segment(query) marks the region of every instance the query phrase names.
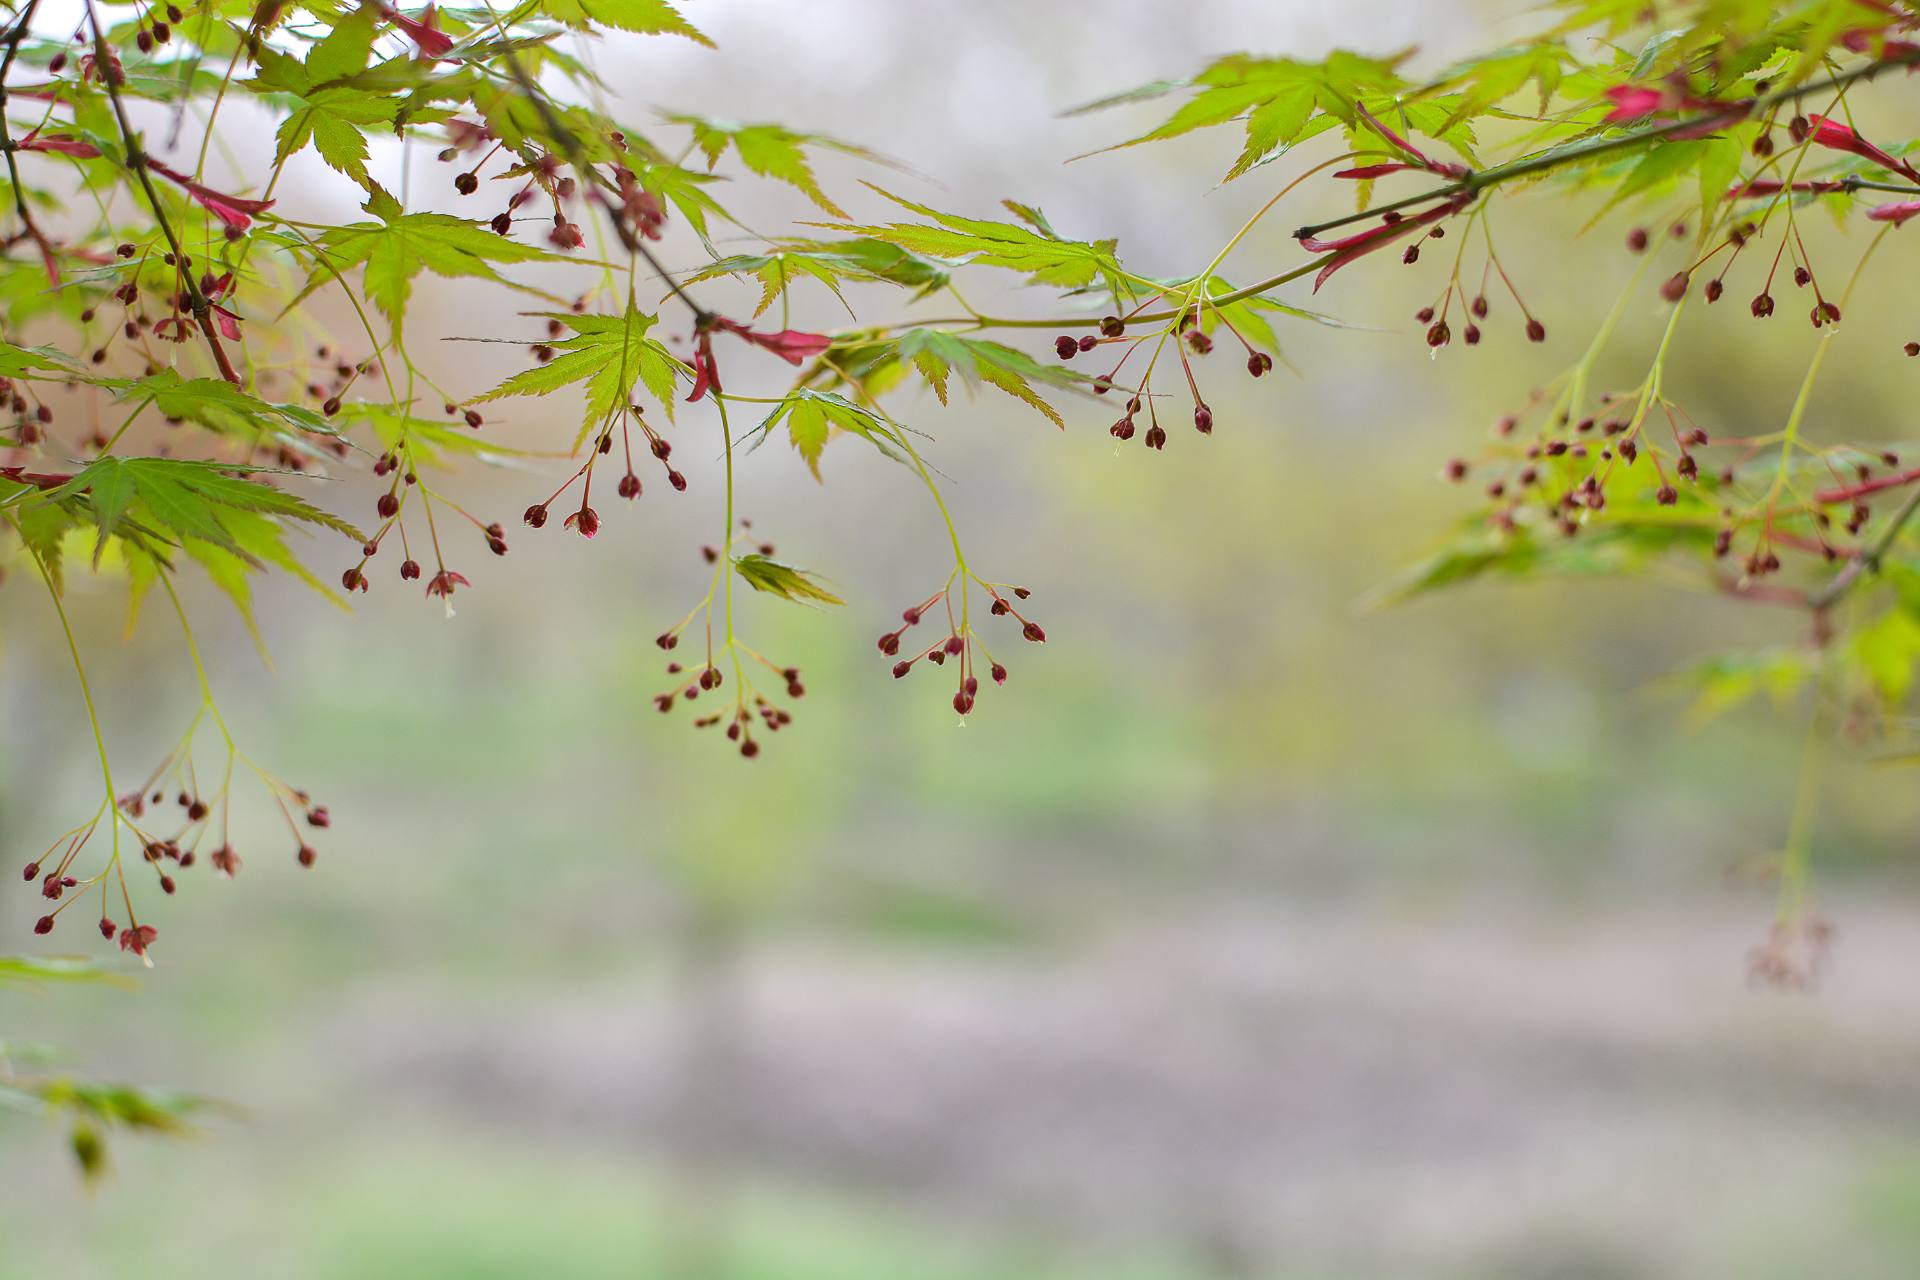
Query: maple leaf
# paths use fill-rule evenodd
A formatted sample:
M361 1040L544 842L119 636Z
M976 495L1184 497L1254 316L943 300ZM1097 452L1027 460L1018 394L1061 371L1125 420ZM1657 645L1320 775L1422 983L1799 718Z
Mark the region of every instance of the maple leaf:
M1191 95L1170 117L1150 131L1103 150L1109 151L1172 138L1234 121L1244 122L1245 144L1225 179L1235 179L1294 145L1335 128L1345 127L1354 148L1379 150L1388 143L1367 116L1445 141L1471 160L1472 133L1466 121L1489 104L1455 95L1412 96L1396 69L1407 54L1378 58L1337 50L1322 62L1235 54L1215 61L1190 80L1156 82L1081 106L1067 114L1078 115L1186 91ZM1520 78L1554 75L1529 61L1522 64Z
M493 264L568 260L563 256L492 233L484 224L440 213L405 213L391 196L377 188L366 206L380 221L354 223L327 231L317 244L333 271L343 272L362 265L367 296L388 319L396 335L401 332L414 278L424 270L445 278L477 278L519 289L495 270ZM332 278L323 268L294 299L294 305Z
M788 600L841 606L845 601L827 589L808 571L759 554L749 554L733 558L734 568L755 590L776 595Z
M923 379L943 405L948 402L951 374L972 387L988 384L1028 404L1064 430L1066 420L1034 389L1035 382L1084 393L1093 385L1089 377L1057 365L1044 364L1024 352L991 340L926 328L911 328L887 337L851 344L839 349L822 373L860 386L870 395L880 395L896 386L909 371Z
M551 360L510 377L470 402L479 403L512 396L545 395L573 383L585 383L584 417L573 447L577 449L596 428L607 421L628 400L637 381L672 414L675 379L685 367L657 341L645 335L658 318L629 307L624 316L600 314L539 313L539 318L555 320L573 330L573 336L546 343L557 353Z
M692 131L694 144L707 161L710 171L730 147L750 172L794 187L827 212L844 219L847 214L825 194L814 174L805 150L809 147L831 150L898 168L898 164L866 148L824 135L798 132L777 124L740 124L684 113L663 113L668 122L688 127Z
M816 479L821 480L819 458L830 436L836 430L858 436L869 441L887 457L900 461L890 442L890 431L877 415L837 394L802 387L791 391L756 428L756 448L778 427L785 425L790 440Z
M881 240L918 254L1004 268L1029 276L1034 282L1070 289L1083 288L1098 281L1117 297L1131 296L1132 288L1115 253L1118 241L1111 239L1089 242L1066 239L1054 231L1039 210L1009 200L1002 203L1021 220L1017 223L971 218L939 211L908 200L868 183L868 187L931 223L896 223L848 227L856 235Z
M219 378L183 378L176 370L166 369L139 379L99 379L121 402L147 402L169 420L191 422L216 433L254 439L268 437L280 440L295 439L301 434L336 436L336 428L323 416L305 406L267 402Z
M683 282L693 284L724 275L750 275L759 281L763 290L754 314L761 315L798 279L811 278L825 285L846 305L840 284L850 281L886 282L914 290L916 299L944 287L950 278L950 266L878 239L858 237L831 241L792 239L777 241L771 252L749 255L734 255L717 260Z
M669 34L683 36L709 48L714 47L713 41L690 23L666 0L534 0L533 11L578 30L591 31L600 26L644 34Z

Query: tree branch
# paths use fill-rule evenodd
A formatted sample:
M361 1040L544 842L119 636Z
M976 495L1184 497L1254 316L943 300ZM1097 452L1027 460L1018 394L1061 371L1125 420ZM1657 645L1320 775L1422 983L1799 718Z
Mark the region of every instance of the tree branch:
M510 72L585 182L587 193L607 214L618 238L629 253L644 260L671 292L693 312L697 328L704 329L711 323L715 315L697 303L674 278L645 244L627 225L619 210L614 208L594 183L600 176L588 160L577 138L554 113L515 55L510 51L504 56Z
M1816 613L1823 613L1854 587L1864 575L1879 572L1883 559L1907 523L1920 508L1920 487L1911 492L1878 538L1865 554L1842 570L1825 588L1811 596L1808 603Z
M25 189L21 181L16 156L17 145L12 138L5 114L7 103L6 81L38 7L39 0L28 0L15 23L0 39L6 47L5 55L0 57L0 150L5 152L7 171L16 211L26 234L33 239L47 263L50 273L55 270L51 244L35 221L27 203Z
M125 165L134 175L146 195L158 225L171 250L177 275L187 295L196 324L206 341L221 375L236 387L244 383L231 363L210 317L211 305L193 277L186 253L168 218L151 178L146 156L137 139L120 93L115 62L108 47L92 0L86 0L86 14L92 30L96 69L106 88L123 140Z
M1717 111L1541 153L1476 172L1423 193L1319 223L1300 227L1293 233L1296 239L1304 239L1390 211L1465 194L1475 194L1502 183L1706 127L1735 122L1814 93L1840 88L1875 75L1889 67L1914 65L1910 59L1883 59L1836 73L1818 83L1790 87Z

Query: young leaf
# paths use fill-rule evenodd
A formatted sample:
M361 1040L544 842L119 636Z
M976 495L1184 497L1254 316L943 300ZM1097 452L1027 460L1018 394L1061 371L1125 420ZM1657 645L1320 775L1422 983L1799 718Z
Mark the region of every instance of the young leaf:
M1059 412L1036 392L1031 383L1038 382L1081 390L1090 384L1088 378L1056 365L1043 364L1026 353L997 342L942 331L916 328L900 333L896 347L898 358L920 372L943 404L947 402L949 373L955 372L971 386L987 383L1035 408L1062 430L1066 424Z
M762 441L784 422L791 441L817 480L821 479L818 459L833 429L864 437L888 457L899 460L891 446L887 429L876 415L839 395L801 387L792 391L755 430Z
M735 570L755 589L798 602L814 602L830 605L844 605L844 600L826 589L807 571L758 554L734 557Z
M754 315L761 315L799 278L812 278L824 284L845 302L839 288L843 281L869 281L890 283L915 290L918 298L945 286L949 278L949 266L877 238L853 238L833 241L781 240L772 252L755 255L736 255L719 259L685 281L689 285L724 275L751 275L759 281L763 291Z
M834 150L876 163L892 163L871 150L823 135L799 133L777 124L737 124L684 113L669 113L664 116L669 122L691 128L695 143L712 169L730 146L736 152L742 164L754 174L785 183L802 192L820 208L842 219L848 216L821 190L806 154L806 147Z
M867 184L886 198L929 220L933 225L906 223L851 227L853 234L889 242L915 253L999 267L1021 273L1038 283L1069 289L1083 288L1098 281L1117 298L1130 296L1132 289L1115 254L1116 240L1085 242L1061 238L1022 205L1006 202L1029 225L963 217L934 210Z
M713 41L688 22L667 0L536 0L535 11L577 30L594 31L598 26L645 34L670 34L683 36L709 48L714 47Z
M325 417L305 406L266 402L219 378L183 379L174 369L164 369L145 378L105 380L120 402L148 402L169 420L191 422L218 433L245 436L267 435L279 438L296 437L302 433L331 436L338 433Z
M513 287L491 264L566 260L548 251L495 234L480 223L439 213L403 213L389 195L377 191L367 206L381 220L355 223L328 232L319 242L332 270L343 273L355 266L363 266L367 295L390 322L396 335L401 332L414 278L424 269L445 278L477 278ZM324 268L301 294L302 298L332 277Z
M586 395L582 424L574 443L576 449L630 399L636 381L641 382L671 416L674 404L674 380L683 366L658 342L645 336L658 317L629 308L624 317L598 314L539 313L539 318L556 320L574 331L574 336L549 343L557 353L553 359L512 376L473 400L473 404L511 396L544 395L575 382L584 382Z

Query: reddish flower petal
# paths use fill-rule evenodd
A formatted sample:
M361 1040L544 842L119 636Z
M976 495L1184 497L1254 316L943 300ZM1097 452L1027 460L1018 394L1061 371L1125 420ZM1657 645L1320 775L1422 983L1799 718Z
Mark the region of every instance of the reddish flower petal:
M214 304L211 308L214 314L216 325L222 336L231 341L240 341L242 336L237 316L225 308Z
M470 582L457 572L443 569L435 574L426 587L426 595L430 597L438 596L447 597L453 594L456 586L471 586Z
M1330 241L1308 236L1300 241L1302 247L1314 252L1334 254L1316 277L1314 285L1315 293L1336 272L1352 262L1377 250L1411 232L1464 209L1473 199L1470 193L1462 192L1413 216L1382 223L1358 233Z
M1403 162L1385 162L1336 171L1332 176L1336 178L1359 179L1371 179L1390 173L1421 168L1420 166Z
M779 356L795 366L801 365L805 360L821 354L831 346L833 340L828 335L798 331L791 329L769 334L743 329L736 329L738 336Z
M1603 123L1618 123L1638 119L1661 109L1665 102L1665 95L1659 90L1643 86L1621 85L1609 89L1606 95L1614 104L1613 110L1603 119Z
M694 387L688 398L689 403L696 402L704 397L709 389L718 390L720 386L718 371L713 359L710 334L702 333L698 340L693 365L696 375Z
M62 154L82 159L98 157L101 153L97 147L80 139L60 137L42 137L36 130L17 144L19 150Z
M1869 219L1900 224L1913 217L1920 214L1920 199L1883 204L1870 210L1866 215Z
M1814 128L1809 140L1818 145L1856 155L1888 169L1903 173L1920 181L1920 175L1908 164L1857 134L1853 129L1841 122L1819 115L1808 117Z
M441 57L451 50L455 42L451 37L435 28L432 24L434 11L430 5L423 13L422 20L411 19L391 7L383 8L383 14L403 31L416 45L422 54L430 58Z
M245 231L251 224L251 216L261 213L272 206L273 200L252 199L233 196L215 191L185 174L149 157L147 163L149 168L183 187L192 199L206 208L228 226L239 231Z

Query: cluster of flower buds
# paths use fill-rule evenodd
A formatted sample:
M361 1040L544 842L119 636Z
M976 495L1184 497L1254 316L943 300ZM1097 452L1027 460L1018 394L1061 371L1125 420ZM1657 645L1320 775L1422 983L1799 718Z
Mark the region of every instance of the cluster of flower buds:
M381 365L377 357L371 356L355 362L324 343L314 348L315 363L304 389L307 396L319 404L321 413L330 418L339 413L347 395L362 377L380 373Z
M375 512L379 525L361 548L362 559L343 573L341 582L348 592L369 590L367 566L389 537L398 536L403 558L398 570L402 582L418 581L425 572L412 551L405 522L406 508L414 492L420 493L423 506L437 500L474 528L481 536L489 553L501 557L509 552L504 526L498 522L486 523L449 500L424 490L404 441L378 457L372 470L376 478L392 477L385 492L376 499ZM449 599L457 588L472 585L464 575L446 567L438 528L428 510L429 543L436 558L436 571L427 581L425 593L428 598ZM469 411L471 424L478 426L478 415ZM447 405L450 414L457 406Z
M760 753L760 742L753 736L756 719L768 734L777 732L792 722L792 715L746 681L742 673L744 688L737 690L731 704L722 709L696 716L691 723L697 730L723 725L725 739L736 745L742 758L753 759ZM657 710L668 715L682 702L693 703L704 694L720 691L727 681L710 655L706 663L691 668L671 659L664 668L673 683L652 699ZM755 654L748 654L754 660L762 663L783 681L786 698L797 700L806 694L799 667L780 666ZM661 647L671 649L677 645L678 636L670 633L660 637Z
M1134 316L1166 295L1162 294L1142 303L1129 316L1109 315L1100 320L1098 337L1062 335L1055 339L1055 352L1063 361L1103 345L1118 344L1125 348L1113 369L1093 379L1093 392L1103 395L1121 385L1118 378L1133 355L1150 342L1156 351L1170 339L1180 362L1191 399L1193 425L1200 434L1211 434L1215 418L1198 385L1189 356L1204 357L1214 350L1215 342L1202 318L1207 317L1234 336L1246 353L1246 368L1251 377L1260 378L1273 369L1274 356L1255 347L1232 322L1226 312L1211 305L1184 308L1168 328L1155 327L1137 336L1129 336L1128 326ZM1129 392L1124 414L1109 429L1113 438L1125 442L1141 434L1146 448L1163 451L1168 435L1160 424L1149 381ZM1144 409L1150 425L1140 434L1136 419Z
M980 658L985 660L990 678L998 685L1006 684L1008 669L991 655L970 623L964 604L956 614L952 595L956 582L951 582L920 603L902 611L902 626L879 636L877 646L883 655L897 659L891 669L895 679L906 677L921 660L942 667L950 658L955 661L957 687L951 702L956 712L964 716L972 710L980 686L977 673ZM992 598L991 614L1011 618L1020 625L1023 639L1033 643L1044 643L1047 637L1041 626L1022 615L1012 600L1025 601L1031 594L1026 587L1006 587L976 579ZM903 638L941 605L948 625L944 636L936 635L926 648L901 657Z
M1450 345L1455 333L1451 322L1456 301L1464 315L1459 335L1466 346L1478 346L1483 338L1483 325L1493 313L1487 289L1496 275L1524 317L1523 333L1529 342L1540 343L1546 340L1547 328L1530 310L1521 294L1493 251L1490 242L1478 286L1471 294L1461 279L1457 261L1443 288L1440 298L1433 304L1420 308L1413 317L1421 327L1425 344L1435 351ZM1418 242L1407 249L1404 260L1409 264L1418 260ZM1436 224L1425 234L1437 240L1444 236L1445 228Z
M195 866L204 851L207 865L220 877L233 878L244 864L229 838L230 794L225 786L209 800L192 785L191 732L166 756L140 789L118 798L109 821L124 825L138 840L143 862L151 869L161 893L172 896L180 886L176 875ZM124 872L115 859L84 877L77 873L78 859L99 831L100 816L65 834L22 871L27 883L39 882L41 897L54 905L34 923L35 934L51 934L61 915L98 887L102 911L96 924L103 939L117 939L120 947L144 958L158 931L134 918ZM331 812L305 792L260 771L269 793L293 837L296 861L303 867L312 867L318 858L309 834L331 827ZM112 904L116 897L128 913L124 926L114 918ZM109 877L114 877L119 892L109 893Z
M135 46L144 54L150 54L156 47L170 44L173 24L177 24L183 20L182 10L176 5L168 3L163 10L151 9L140 15L135 34Z
M235 342L241 339L240 318L229 306L235 279L230 271L217 276L203 269L196 278L190 274L195 268L194 259L124 241L116 246L112 257L124 264L125 277L105 295L123 308L119 320L106 328L95 341L90 327L99 317L99 302L84 308L78 316L83 326L88 326L89 361L97 366L108 363L116 342L125 340L147 376L156 373L164 363L148 345L147 338L179 344L194 340L202 331L194 313L194 290L188 287L190 281L208 304L208 317L215 333ZM172 271L166 281L148 280L143 290L140 275L152 255Z
M562 161L549 153L530 163L511 167L497 176L507 179L522 177L526 180L508 199L506 207L491 218L488 225L497 235L508 236L512 232L516 211L544 193L552 211L548 242L561 251L576 249L585 244L584 232L568 214L566 206L577 196L578 186L576 178L562 173ZM454 176L454 189L462 196L474 195L479 189L482 170L504 147L488 126L456 118L446 123L449 145L438 152L438 160L448 164L480 151L479 157ZM450 48L452 42L435 30L430 34Z
M35 446L45 438L46 429L54 420L54 410L34 393L32 384L0 378L0 399L11 418L10 428L14 444L24 448Z
M1656 505L1673 506L1680 500L1680 486L1700 483L1702 476L1696 451L1710 443L1709 436L1676 406L1663 400L1658 407L1663 432L1672 438L1670 446L1657 441L1649 429L1654 407L1641 404L1637 396L1600 395L1600 413L1573 420L1563 407L1545 411L1533 437L1522 444L1515 439L1523 414L1508 414L1497 423L1495 451L1480 467L1494 472L1484 488L1492 506L1488 520L1497 528L1513 530L1528 510L1535 511L1569 537L1578 535L1588 515L1606 509L1611 486L1624 479L1636 493L1649 489ZM1442 474L1453 483L1465 482L1476 470L1467 460L1456 458L1446 464ZM1711 476L1715 488L1733 484L1731 469ZM1543 403L1543 393L1535 392L1534 405Z
M529 506L523 514L523 523L537 530L548 524L552 506L578 482L581 486L580 504L563 518L562 526L590 539L598 533L602 520L591 504L593 474L602 457L612 454L616 429L621 441L624 470L616 485L617 495L630 501L641 497L644 486L635 469L632 436L634 427L642 434L646 450L663 468L670 487L679 492L687 490L687 478L671 464L672 445L647 422L639 405L630 403L615 422L607 424L593 441L586 460L549 498Z
M1778 921L1772 926L1766 940L1747 953L1748 984L1786 990L1807 991L1817 986L1828 967L1834 931L1829 921L1817 915L1806 914L1795 919Z
M696 729L724 726L724 736L746 760L758 757L761 747L754 735L756 725L770 735L792 723L792 714L755 686L752 673L758 667L776 676L788 701L797 701L807 693L798 667L775 662L730 634L717 647L714 638L714 608L721 575L732 571L731 550L708 545L700 549L702 559L717 567L708 595L674 626L657 636L654 644L665 653L676 651L696 619L704 619L705 655L698 663L669 658L664 667L670 685L651 699L661 714L671 714L679 705L698 703L704 696L730 689L731 701L712 713L702 709L691 722ZM742 540L761 557L772 557L776 548L770 543L753 539L751 521L743 518L733 536L737 546ZM734 679L730 682L722 669L723 662L732 669Z

